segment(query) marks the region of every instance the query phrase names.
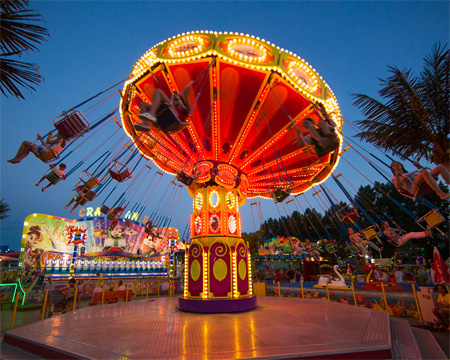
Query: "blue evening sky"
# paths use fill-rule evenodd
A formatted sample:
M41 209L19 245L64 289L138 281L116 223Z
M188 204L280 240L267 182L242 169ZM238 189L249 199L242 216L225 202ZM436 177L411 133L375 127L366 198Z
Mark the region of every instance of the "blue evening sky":
M412 68L417 75L422 69L424 56L429 53L436 42L449 44L449 1L171 1L31 1L30 7L42 15L51 36L36 53L25 56L21 60L39 64L41 74L45 80L33 94L25 91L26 101L1 97L1 196L11 207L10 216L2 223L1 242L19 250L22 224L26 216L36 212L70 218L77 218L62 208L73 195L72 188L76 181L77 174L42 193L34 185L48 167L31 155L16 166L5 161L13 157L22 140L35 140L37 131L43 134L52 128L52 120L68 109L127 77L136 61L150 48L159 42L186 31L207 30L237 32L257 36L295 53L311 64L329 85L337 97L343 116L352 122L362 118L362 113L352 103L351 93L363 93L376 97L379 89L379 77L386 78L388 65L395 65L401 68ZM170 224L183 231L189 219L193 201L184 189ZM361 157L352 150L343 156L373 180L382 180ZM342 160L337 169L357 187L369 182ZM250 209L251 199L241 208L244 232L251 232L255 230ZM279 216L272 200L262 200L264 218ZM68 163L69 170L84 154L80 148L80 158L75 154ZM172 177L165 175L158 193L162 193ZM344 136L352 136L355 132L344 124ZM344 200L343 194L336 190L336 197ZM102 198L89 204L100 206ZM309 194L311 205L320 209ZM331 178L326 184L334 189ZM147 216L153 210L149 204ZM118 104L118 96L112 99Z

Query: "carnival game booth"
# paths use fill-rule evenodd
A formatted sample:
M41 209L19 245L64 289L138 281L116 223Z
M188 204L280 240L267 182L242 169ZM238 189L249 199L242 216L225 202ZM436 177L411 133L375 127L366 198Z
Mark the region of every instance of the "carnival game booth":
M112 222L105 218L87 218L80 220L72 220L44 214L33 214L25 218L19 262L19 268L26 273L45 273L47 277L51 274L56 279L66 279L71 276L86 278L94 277L96 273L102 273L106 277L167 277L171 250L176 249L178 245L178 230L174 228L153 228L150 234L143 224L122 219L111 226Z

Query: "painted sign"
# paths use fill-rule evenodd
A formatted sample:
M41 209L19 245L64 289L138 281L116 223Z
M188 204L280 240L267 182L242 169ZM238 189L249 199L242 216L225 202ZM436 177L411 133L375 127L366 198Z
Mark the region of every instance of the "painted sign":
M97 218L86 220L73 220L42 214L32 214L26 218L23 231L19 264L25 270L31 270L45 266L48 260L71 261L74 254L75 246L77 247L77 253L87 257L97 257L101 255L139 254L143 256L150 255L163 255L169 253L171 249L177 249L182 246L179 243L179 231L175 228L146 228L138 223L123 220L116 223L105 218Z

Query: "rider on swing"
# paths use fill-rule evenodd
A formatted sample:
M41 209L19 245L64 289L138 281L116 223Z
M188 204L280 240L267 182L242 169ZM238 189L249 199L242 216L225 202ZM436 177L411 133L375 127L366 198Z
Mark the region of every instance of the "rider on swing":
M155 89L152 99L152 104L149 104L143 101L139 104L140 112L138 116L142 121L142 123L136 123L134 128L138 131L149 132L152 127L159 128L157 116L160 111L168 104L179 118L180 122L184 123L190 114L191 108L190 104L187 98L187 94L189 93L189 87L186 87L180 94L174 93L171 100L161 89Z

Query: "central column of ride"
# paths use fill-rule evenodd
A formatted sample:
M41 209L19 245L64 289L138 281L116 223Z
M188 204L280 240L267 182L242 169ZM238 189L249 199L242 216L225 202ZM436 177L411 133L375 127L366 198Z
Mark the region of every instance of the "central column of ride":
M188 185L188 189L194 200L193 213L191 217L191 230L192 244L186 249L185 262L184 295L179 298L179 308L186 311L208 313L245 311L256 307L256 298L252 293L251 258L248 244L241 237L241 220L238 208L245 203L247 194L248 180L246 176L238 170L228 164L209 161L205 161L197 166L201 175Z

